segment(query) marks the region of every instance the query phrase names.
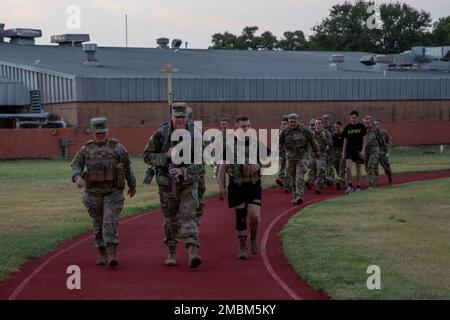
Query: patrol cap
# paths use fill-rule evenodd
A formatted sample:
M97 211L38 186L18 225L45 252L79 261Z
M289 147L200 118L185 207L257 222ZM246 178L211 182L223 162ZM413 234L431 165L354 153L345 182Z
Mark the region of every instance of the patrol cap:
M332 116L330 114L326 114L322 116L322 120L328 121L332 121Z
M289 114L288 119L290 121L297 121L299 118L298 114L294 113L290 113L292 114Z
M94 133L104 133L109 131L107 123L107 118L105 117L95 117L90 120L90 124L92 129Z
M309 125L311 126L315 126L315 121L317 120L313 118L311 119L310 120Z
M177 116L181 117L182 116L188 116L188 112L187 108L188 108L187 104L183 102L177 102L172 104L172 115L176 117Z
M289 120L289 116L288 115L284 115L282 118L282 121L284 121L288 122Z

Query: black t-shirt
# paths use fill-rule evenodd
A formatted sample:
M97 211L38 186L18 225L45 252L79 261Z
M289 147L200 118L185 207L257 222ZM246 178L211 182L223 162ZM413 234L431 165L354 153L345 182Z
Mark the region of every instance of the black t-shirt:
M343 145L344 137L343 133L336 133L332 135L333 142L333 146L334 148L338 148L342 149Z
M343 134L344 138L348 139L347 146L347 150L355 150L360 151L362 150L363 142L363 137L366 135L367 131L365 126L361 123L357 123L354 125L350 123L344 129Z

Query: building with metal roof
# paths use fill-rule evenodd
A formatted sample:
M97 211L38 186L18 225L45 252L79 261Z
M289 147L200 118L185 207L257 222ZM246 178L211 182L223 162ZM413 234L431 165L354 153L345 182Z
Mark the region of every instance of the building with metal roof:
M429 51L424 48L415 48L410 52L397 57L377 56L364 52L338 52L255 51L98 47L93 44L85 44L81 48L81 40L75 44L76 38L65 36L56 37L61 45L21 45L9 43L0 43L0 108L16 104L18 112L43 111L64 117L70 127L87 127L91 116L103 115L108 117L112 126L121 127L156 125L167 119L166 103L167 97L166 77L160 70L169 63L179 70L174 76L174 100L189 102L194 108L194 116L211 124L216 122L221 115L232 117L238 114L246 114L259 123L266 125L278 124L280 115L296 111L306 120L319 114L330 113L338 119L343 119L351 108L372 114L385 122L412 121L450 121L450 63L448 58L450 47L443 47ZM430 53L443 55L441 59L426 60Z
M84 65L85 53L78 47L46 46L24 46L0 43L0 76L24 83L29 90L41 90L42 103L87 101L164 101L166 97L166 82L160 69L169 63L180 70L174 76L174 94L177 99L187 101L276 101L407 100L450 99L450 72L414 70L395 70L379 71L360 63L360 59L370 53L350 52L341 53L345 58L342 69L335 71L329 67L331 52L238 51L220 50L164 50L156 48L125 48L99 47L96 53L99 66Z

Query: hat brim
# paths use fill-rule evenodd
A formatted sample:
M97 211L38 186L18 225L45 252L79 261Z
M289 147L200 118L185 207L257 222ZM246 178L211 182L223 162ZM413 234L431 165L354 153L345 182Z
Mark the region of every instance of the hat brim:
M182 112L172 112L172 116L179 117L187 117L188 115L186 113Z
M109 129L94 129L94 131L93 129L94 133L105 133L109 131Z

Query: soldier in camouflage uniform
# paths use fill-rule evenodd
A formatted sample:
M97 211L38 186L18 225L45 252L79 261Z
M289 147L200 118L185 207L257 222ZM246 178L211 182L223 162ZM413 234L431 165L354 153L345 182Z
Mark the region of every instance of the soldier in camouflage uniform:
M203 197L206 190L205 179L206 170L205 165L203 162L201 165L201 170L199 174L198 185L198 206L196 210L196 217L197 225L200 226L200 220L203 214L204 210L204 206L205 206ZM201 133L199 128L195 127L194 122L193 116L193 112L192 108L188 107L187 106L188 121L189 131L192 132L195 130L198 130L200 135L203 136L203 132L202 131ZM202 148L206 147L205 143Z
M316 194L321 194L326 185L327 162L328 160L328 151L332 146L332 138L329 132L323 128L321 119L317 119L315 122L315 129L313 133L314 138L318 149L318 156L313 160L315 163L315 167L317 171L317 181Z
M327 149L327 154L326 161L327 159L326 179L326 183L329 187L333 184L335 177L334 173L333 160L333 155L332 148ZM332 137L334 133L334 128L332 120L332 116L330 114L326 114L322 116L323 127L330 135Z
M342 153L343 143L344 137L342 133L343 130L341 121L336 121L334 128L335 128L334 133L332 137L333 141L332 154L333 165L335 170L336 176L336 188L339 190L344 186L345 182L345 162L342 158Z
M107 119L103 117L92 118L90 122L94 133L94 139L87 142L76 155L71 163L72 171L72 180L78 188L85 188L83 202L93 220L93 228L95 236L95 242L100 254L97 260L98 265L108 265L113 267L118 265L116 248L119 243L119 228L118 217L123 207L124 201L123 191L127 182L129 188L128 194L131 198L136 192L136 180L131 169L129 157L127 152L123 145L116 140L107 138Z
M369 115L364 118L364 124L367 128L366 143L365 155L364 159L367 178L368 187L372 188L376 187L377 180L379 175L378 168L380 152L380 149L382 145L381 140L381 134L379 130L374 126L373 121L373 117Z
M247 116L240 116L235 119L236 129L240 129L237 135L233 141L228 143L224 149L224 157L225 163L220 165L219 172L219 192L221 200L225 198L225 187L226 175L228 175L229 180L227 191L229 208L235 209L236 217L236 230L240 245L238 259L243 260L248 259L248 248L247 243L249 234L248 229L250 229L250 233L251 251L254 256L260 251L257 242L257 234L261 218L262 191L261 182L261 168L270 166L270 163L262 164L259 157L260 153L260 148L268 148L257 141L253 141L251 136L246 136L245 134L251 126L250 121ZM243 154L243 163L238 163L238 142L242 142L245 147L245 154ZM253 143L256 144L256 156L255 163L250 162L250 150ZM234 159L228 159L229 155L233 150ZM268 149L265 155L269 155L270 151Z
M315 156L312 151L310 146L308 149L309 154L308 169L309 169L307 174L308 178L306 182L305 181L305 185L310 191L315 183L315 179L317 174L317 169L315 160ZM310 129L313 134L314 134L316 118L311 118L309 124L309 129Z
M314 155L317 155L317 147L314 141L313 135L309 128L307 128L301 124L298 124L298 114L289 114L289 127L280 134L280 149L284 148L286 150L286 154L288 169L288 175L291 182L291 188L294 195L293 204L299 205L303 203L304 185L304 176L307 170L308 156L309 156L308 147L310 146Z
M381 124L379 120L375 121L374 122L374 126L378 129L380 130L381 135L384 146L381 148L380 153L380 163L382 166L390 184L392 183L392 171L389 160L389 154L390 150L392 147L392 138L387 130L381 127Z
M286 165L285 150L280 149L279 152L280 165L280 169L278 177L275 182L286 191L284 192L290 192L289 183L287 173ZM287 128L288 124L288 116L283 116L280 128L280 133L285 129Z
M161 208L165 218L164 224L165 236L164 241L168 248L169 253L165 263L168 267L177 265L177 260L176 251L178 243L183 239L189 254L189 265L192 269L197 267L203 262L198 254L199 240L199 235L196 217L196 210L198 206L198 178L202 169L201 165L193 164L193 158L191 163L183 163L175 166L172 161L171 131L178 129L190 129L187 123L187 103L173 103L171 123L163 124L160 128L149 140L144 151L144 162L156 168L156 180L159 187L159 192ZM194 132L189 131L192 140ZM193 156L193 140L191 146Z
M221 118L219 122L220 122L220 128L222 132L223 146L226 146L226 131L229 127L229 119L224 117L225 118ZM217 163L214 168L214 170L213 179L217 179L218 175L219 166Z

